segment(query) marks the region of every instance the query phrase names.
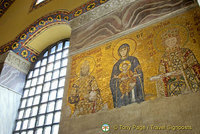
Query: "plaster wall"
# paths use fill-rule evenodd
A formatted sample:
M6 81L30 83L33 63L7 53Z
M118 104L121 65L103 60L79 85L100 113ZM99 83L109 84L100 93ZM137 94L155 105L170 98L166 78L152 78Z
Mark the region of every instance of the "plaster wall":
M184 134L199 134L200 130L199 125L200 127L200 109L199 105L200 101L200 96L199 92L190 94L173 97L164 97L158 98L154 100L148 101L143 102L139 104L131 104L127 106L120 108L102 112L97 113L78 117L79 118L72 118L70 119L64 116L66 112L63 108L63 113L62 120L60 126L60 130L59 134L104 134L105 132L101 131L101 126L106 123L110 125L110 131L106 133L114 134L128 134L132 133L147 134L175 134L179 133ZM192 129L182 130L178 130L166 129L171 127L169 126L191 126ZM130 130L121 128L120 125L126 126L130 126L133 128ZM134 124L142 129L144 125L145 126L144 130L133 129ZM163 127L161 126L166 126L166 128L162 130L157 130L156 126ZM151 125L155 126L155 127L151 128ZM115 126L118 129L114 129ZM149 127L149 129L146 128Z

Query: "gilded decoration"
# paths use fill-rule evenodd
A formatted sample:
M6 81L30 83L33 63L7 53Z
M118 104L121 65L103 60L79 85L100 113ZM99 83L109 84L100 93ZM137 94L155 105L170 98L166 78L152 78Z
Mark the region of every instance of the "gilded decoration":
M18 48L19 45L16 41L14 44L13 42L12 48L13 50L17 48Z
M109 0L100 0L100 3L104 3L108 1Z
M29 31L31 33L35 32L36 28L34 26L30 28Z
M35 57L37 56L33 56L31 59L31 62L35 62L37 58Z
M200 15L200 11L196 8L188 11L181 15L163 21L121 37L106 43L100 46L72 56L71 69L69 80L69 84L67 92L67 104L70 108L71 114L70 116L76 116L94 113L107 109L119 108L134 103L143 103L143 101L151 100L161 96L165 97L176 96L193 92L199 92L200 88L200 41L198 29L199 25L197 22ZM93 101L89 99L93 97Z
M0 17L3 15L12 4L15 0L1 0L0 3Z
M53 18L52 17L48 17L48 21L51 22L53 21Z
M91 10L92 9L95 7L95 3L91 3L91 4L87 6L87 10Z
M82 14L83 10L82 12L82 9L79 9L79 10L75 12L74 16L76 16L76 17Z
M3 49L3 52L7 52L10 48L11 47L7 46Z
M55 18L59 21L61 21L61 15L59 15Z
M22 40L26 39L26 34L22 34L20 38Z
M23 57L27 57L28 55L28 51L27 50L23 50L21 54Z

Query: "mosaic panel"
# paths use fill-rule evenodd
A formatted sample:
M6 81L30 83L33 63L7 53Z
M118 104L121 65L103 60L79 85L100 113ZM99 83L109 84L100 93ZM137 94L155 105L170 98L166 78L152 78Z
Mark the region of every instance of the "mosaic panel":
M178 16L168 19L114 40L85 52L72 56L71 69L69 80L69 85L67 95L67 104L71 112L68 116L73 117L94 113L106 109L118 108L133 103L141 103L145 101L154 99L158 96L164 96L168 97L173 96L177 96L180 94L185 94L193 92L198 92L200 89L200 50L199 29L200 25L199 21L200 16L200 12L199 8L194 8Z

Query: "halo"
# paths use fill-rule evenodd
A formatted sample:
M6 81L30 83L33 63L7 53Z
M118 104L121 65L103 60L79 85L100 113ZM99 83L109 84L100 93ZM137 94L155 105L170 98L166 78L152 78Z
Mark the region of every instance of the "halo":
M167 26L160 30L155 37L154 40L153 44L156 50L160 52L164 52L165 51L165 47L163 45L162 38L161 40L161 35L170 29L178 29L180 38L180 47L182 47L188 42L189 38L189 33L187 28L181 25L170 25L168 26Z
M94 69L96 64L94 58L89 56L86 57L82 60L80 61L76 68L76 76L79 77L80 77L80 72L81 66L85 61L89 62L90 70L89 69L89 74L91 74L92 73Z
M129 55L133 55L134 51L135 53L136 47L137 45L135 40L131 39L124 39L120 41L113 47L112 53L113 57L117 60L120 59L120 55L119 57L118 52L119 47L123 44L128 44L130 47Z
M126 60L122 62L119 66L120 71L122 71L122 65L126 63L128 64L128 69L126 70L129 70L131 66L131 65L130 61Z

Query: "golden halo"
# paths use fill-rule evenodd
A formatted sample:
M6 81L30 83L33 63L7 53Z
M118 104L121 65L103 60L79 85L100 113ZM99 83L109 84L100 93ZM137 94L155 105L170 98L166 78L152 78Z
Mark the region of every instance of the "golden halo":
M126 60L122 62L119 66L120 71L124 71L122 69L122 65L124 64L128 64L128 69L126 70L129 70L131 66L131 65L130 61Z
M187 28L181 25L172 25L168 26L160 30L157 34L154 39L154 43L153 44L156 50L160 52L164 52L165 50L165 46L164 48L163 43L161 37L163 34L169 30L173 29L177 29L179 31L180 41L180 47L182 47L188 42L189 38L189 33Z
M96 65L94 58L89 56L85 57L84 59L80 61L76 68L76 76L79 77L80 77L80 72L82 64L84 64L86 61L88 63L90 67L89 73L90 75L93 71L95 67L95 63Z
M120 59L120 56L118 54L118 50L120 46L124 44L128 44L130 47L129 55L133 55L134 51L135 52L137 45L135 40L131 39L124 39L120 41L113 47L113 49L112 54L115 59L118 60Z

